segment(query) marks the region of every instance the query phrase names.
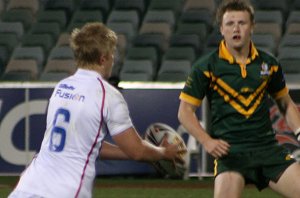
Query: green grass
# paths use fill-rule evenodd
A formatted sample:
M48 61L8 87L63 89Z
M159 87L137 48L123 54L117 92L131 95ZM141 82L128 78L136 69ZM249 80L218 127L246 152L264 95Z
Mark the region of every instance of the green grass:
M111 178L97 178L95 182L95 187L93 193L94 198L140 198L213 198L213 184L211 179L197 180L199 179L192 179L184 181L182 180L158 179L154 178L132 178L115 177ZM253 186L247 186L244 191L242 198L278 198L280 197L269 189L266 189L260 192ZM18 178L16 177L0 177L0 197L7 197L17 182Z

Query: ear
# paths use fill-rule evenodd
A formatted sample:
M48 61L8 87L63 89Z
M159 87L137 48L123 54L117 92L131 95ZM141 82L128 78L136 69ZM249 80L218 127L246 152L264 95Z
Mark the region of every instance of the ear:
M100 61L100 65L102 65L106 60L106 56L102 55L100 57L99 63Z
M224 36L223 34L223 30L221 25L219 28L219 30L221 35Z

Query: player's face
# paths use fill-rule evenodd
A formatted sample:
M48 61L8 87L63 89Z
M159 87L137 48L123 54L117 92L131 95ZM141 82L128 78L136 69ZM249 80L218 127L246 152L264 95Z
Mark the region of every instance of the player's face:
M250 19L250 14L246 11L228 11L224 13L222 23L220 29L221 33L225 39L226 45L228 49L236 50L240 50L246 47L249 47L252 31L253 33L253 24Z

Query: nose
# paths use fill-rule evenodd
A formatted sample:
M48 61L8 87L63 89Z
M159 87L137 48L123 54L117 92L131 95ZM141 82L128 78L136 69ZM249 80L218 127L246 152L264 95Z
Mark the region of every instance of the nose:
M236 25L235 23L233 29L234 31L235 32L240 30L240 28L238 22Z

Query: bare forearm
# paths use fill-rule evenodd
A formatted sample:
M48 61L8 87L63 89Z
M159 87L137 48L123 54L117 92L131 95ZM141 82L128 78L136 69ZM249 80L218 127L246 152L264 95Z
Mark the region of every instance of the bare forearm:
M129 158L134 160L141 161L154 161L158 160L165 159L168 154L166 151L165 147L158 147L151 144L142 139L137 133L135 129L131 127L124 132L119 134L120 135L113 136L113 138L116 143L124 153L126 153Z
M112 160L125 160L130 159L118 146L111 144L107 142L103 142L103 144L99 154L101 159Z
M287 110L285 118L288 125L295 133L300 127L300 115L296 106L294 103L291 103L287 108Z

